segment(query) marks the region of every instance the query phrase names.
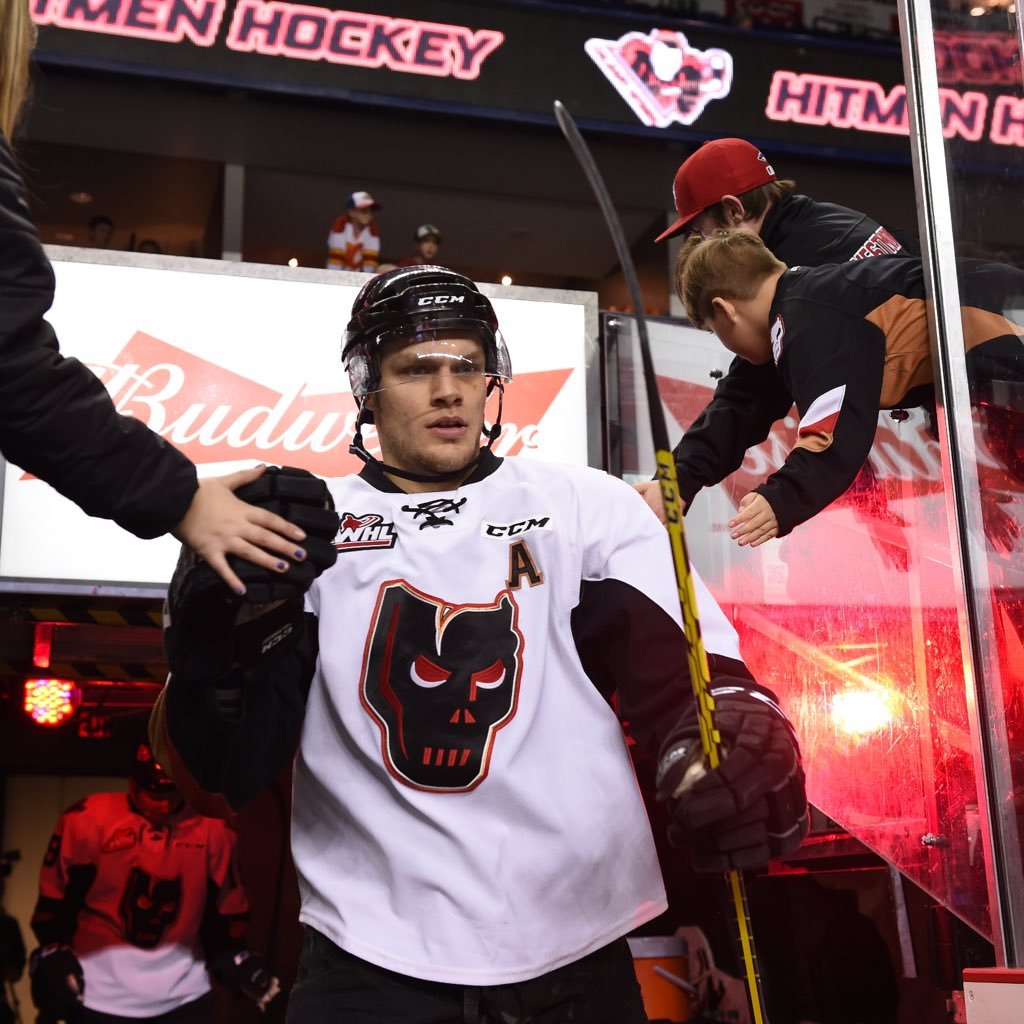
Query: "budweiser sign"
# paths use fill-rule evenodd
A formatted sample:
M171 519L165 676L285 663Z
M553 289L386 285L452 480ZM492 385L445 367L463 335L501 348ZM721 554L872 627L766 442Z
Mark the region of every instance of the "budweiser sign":
M358 470L362 463L348 451L355 432L356 409L350 392L319 393L308 383L280 391L142 332L136 332L111 364L91 366L104 383L119 413L140 419L198 465L252 460L303 467L321 476L336 476ZM500 435L493 448L499 455L513 455L538 447L541 421L570 374L571 370L563 368L519 375L506 394ZM366 427L363 435L370 452L377 452L373 427Z
M298 466L324 477L344 476L363 466L349 451L357 414L339 358L339 336L362 281L360 275L264 267L251 277L246 267L177 258L158 268L129 253L96 254L97 263L55 247L49 251L56 277L55 301L48 314L64 353L77 358L99 377L121 415L139 420L191 459L203 475L219 475L257 463ZM40 480L27 479L19 467L8 464L4 479L0 541L0 585L55 583L75 589L136 593L138 588L163 588L172 573L179 548L172 536L142 542L109 521L91 518ZM587 460L589 440L586 384L587 304L555 293L523 301L512 288L493 300L516 365L515 382L507 388L496 452L581 465ZM364 521L365 509L346 509L351 544L387 542L386 525ZM380 451L373 427L366 427L363 441L372 452ZM495 417L498 403L492 399L486 412Z

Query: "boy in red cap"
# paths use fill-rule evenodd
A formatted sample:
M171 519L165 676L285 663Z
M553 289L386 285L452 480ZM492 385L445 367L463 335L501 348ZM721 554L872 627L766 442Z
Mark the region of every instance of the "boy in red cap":
M745 229L760 235L767 248L786 265L819 265L900 253L903 247L890 231L860 212L834 204L817 202L794 192L795 181L778 178L773 167L761 151L744 139L728 138L708 141L679 166L672 189L679 219L657 238L657 242L684 232L705 237L717 230Z
M336 219L331 227L328 238L328 249L327 268L370 273L376 273L379 269L381 244L377 227L374 221L375 212L382 207L367 191L357 191L350 195L346 203L347 212Z
M886 228L860 212L836 204L819 202L794 192L795 181L778 178L773 166L756 146L737 137L707 141L681 164L674 179L673 192L678 219L655 240L660 241L684 233L708 238L714 231L743 229L760 236L766 248L786 266L818 266L884 255L916 256L916 247L910 251ZM757 366L737 357L718 385L710 403L690 427L674 450L682 502L687 507L702 487L715 485L730 472L720 453L721 437L733 437L737 453L766 437L776 419L784 417L793 400L782 388L771 366ZM664 520L658 483L646 482L636 486L654 510Z

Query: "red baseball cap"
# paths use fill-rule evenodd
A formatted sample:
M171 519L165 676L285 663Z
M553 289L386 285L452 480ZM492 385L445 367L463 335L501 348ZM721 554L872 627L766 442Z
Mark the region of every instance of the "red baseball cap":
M738 196L757 187L776 180L775 170L758 148L737 137L707 141L682 163L675 176L673 186L674 203L680 218L654 240L658 242L680 233L686 225L707 208L717 203L726 195Z

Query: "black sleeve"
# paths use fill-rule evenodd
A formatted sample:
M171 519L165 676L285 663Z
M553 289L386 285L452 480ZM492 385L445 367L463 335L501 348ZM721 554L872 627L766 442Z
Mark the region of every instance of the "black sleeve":
M718 385L712 400L686 432L674 450L682 501L688 506L701 488L717 484L741 465L747 451L767 438L775 422L784 418L794 401L777 375L774 364L756 366L737 356Z
M54 276L32 223L21 180L7 141L0 133L0 450L7 459L48 483L90 515L110 519L139 537L156 537L171 530L185 515L197 486L195 469L190 461L137 419L118 415L100 379L76 359L61 357L53 328L43 319L53 300Z
M869 455L877 427L886 341L881 329L862 318L846 315L834 307L805 307L785 317L787 325L801 323L795 331L784 336L780 366L794 396L801 417L796 445L781 468L755 489L767 499L777 519L780 538L821 511L849 488Z
M66 867L67 882L60 899L40 894L30 922L31 926L40 946L55 944L72 945L77 925L78 916L85 904L86 896L94 881L98 870L96 864L77 864Z
M628 723L630 735L646 750L655 754L685 707L693 703L685 637L682 628L658 605L632 586L616 578L583 582L579 603L571 614L571 630L581 662L589 678L606 698L617 693L620 716Z
M262 658L247 669L237 669L216 684L171 675L156 704L149 729L159 761L166 766L190 804L201 813L216 817L230 817L277 778L297 750L305 711L305 703L318 656L317 619L311 613L302 613L299 639L292 648L278 656Z
M219 903L221 887L210 877L207 881L207 892L199 934L204 959L212 969L221 962L223 957L245 948L244 939L249 916L247 913L226 915L220 912Z

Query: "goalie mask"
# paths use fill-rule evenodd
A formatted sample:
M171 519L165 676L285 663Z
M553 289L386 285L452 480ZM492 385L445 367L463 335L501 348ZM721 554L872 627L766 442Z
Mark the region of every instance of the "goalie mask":
M342 358L359 411L356 434L350 450L365 462L379 462L365 450L361 430L364 423L372 423L372 414L366 407L365 398L381 389L380 349L385 343L403 340L413 345L438 340L438 357L453 358L444 348L444 337L453 332L469 332L480 341L484 355L484 374L488 379L488 393L496 387L500 396L495 424L483 429L488 442L470 463L450 472L437 475L413 474L381 463L383 470L394 475L423 482L442 482L465 473L494 442L500 434L501 404L504 384L512 379L510 360L493 307L472 280L447 268L428 265L398 269L376 276L363 287L354 302L342 345Z

